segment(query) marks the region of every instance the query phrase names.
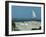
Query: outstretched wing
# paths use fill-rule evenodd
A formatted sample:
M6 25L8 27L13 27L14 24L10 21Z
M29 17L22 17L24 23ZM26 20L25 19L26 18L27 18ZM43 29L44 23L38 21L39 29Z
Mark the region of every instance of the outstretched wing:
M32 13L32 18L36 18L36 15L34 11Z

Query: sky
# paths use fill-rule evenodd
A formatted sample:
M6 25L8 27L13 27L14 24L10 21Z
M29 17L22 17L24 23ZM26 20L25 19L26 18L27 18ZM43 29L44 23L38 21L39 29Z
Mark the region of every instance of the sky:
M27 19L31 18L32 20L33 14L34 11L36 17L33 17L40 20L41 18L41 7L33 7L29 6L31 7L27 6L16 6L12 5L12 10L11 8L12 14L12 18L17 18L22 19L23 17L23 19L27 18Z

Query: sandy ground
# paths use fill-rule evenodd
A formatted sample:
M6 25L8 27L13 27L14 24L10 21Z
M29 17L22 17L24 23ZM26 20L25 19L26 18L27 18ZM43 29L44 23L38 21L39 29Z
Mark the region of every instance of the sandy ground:
M23 31L24 30L31 30L33 28L39 28L41 26L41 22L37 21L29 21L27 22L15 22L17 28L15 28Z

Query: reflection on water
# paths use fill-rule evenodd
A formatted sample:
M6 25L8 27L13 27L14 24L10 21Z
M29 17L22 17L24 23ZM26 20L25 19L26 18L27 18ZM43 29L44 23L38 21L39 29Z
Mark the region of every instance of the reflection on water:
M25 21L23 22L15 22L11 25L14 25L12 27L12 31L23 31L34 30L40 30L41 28L41 21Z

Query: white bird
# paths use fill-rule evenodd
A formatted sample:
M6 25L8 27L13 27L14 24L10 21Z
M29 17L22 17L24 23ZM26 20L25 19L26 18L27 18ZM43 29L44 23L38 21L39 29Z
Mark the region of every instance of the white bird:
M36 16L35 12L33 10L32 14L32 18L35 18Z

